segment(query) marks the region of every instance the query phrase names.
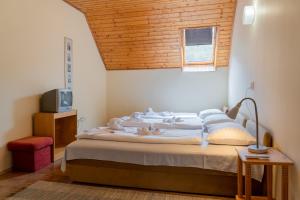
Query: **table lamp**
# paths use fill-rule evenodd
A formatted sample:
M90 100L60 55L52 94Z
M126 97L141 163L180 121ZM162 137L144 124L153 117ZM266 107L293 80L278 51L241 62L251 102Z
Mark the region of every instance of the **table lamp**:
M243 99L238 103L238 104L227 112L227 114L230 118L235 119L243 102L247 100L249 100L252 102L253 102L255 108L256 126L256 143L257 144L248 146L248 151L252 153L261 154L267 153L268 151L268 147L261 145L259 145L259 125L258 118L257 105L254 99L252 98L247 97Z

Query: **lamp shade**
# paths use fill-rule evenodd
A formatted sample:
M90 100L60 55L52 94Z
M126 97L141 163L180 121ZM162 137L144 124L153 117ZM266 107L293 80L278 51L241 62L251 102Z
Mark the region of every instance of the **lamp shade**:
M266 153L268 152L268 148L262 145L259 145L259 127L257 107L255 100L252 98L247 97L243 99L242 99L238 104L226 113L229 118L235 119L243 102L243 101L248 100L252 101L254 105L255 110L256 128L256 145L252 145L248 147L248 151L252 153L261 154Z
M241 106L241 102L239 102L236 106L232 108L226 113L228 117L230 117L232 119L236 119L236 117L238 113Z

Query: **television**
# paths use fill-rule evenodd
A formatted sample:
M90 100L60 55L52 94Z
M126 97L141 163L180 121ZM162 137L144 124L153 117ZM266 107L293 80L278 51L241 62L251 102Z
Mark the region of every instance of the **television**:
M40 111L42 112L57 113L62 112L66 112L71 111L72 107L73 99L72 90L68 89L55 89L47 92L42 95L40 101Z

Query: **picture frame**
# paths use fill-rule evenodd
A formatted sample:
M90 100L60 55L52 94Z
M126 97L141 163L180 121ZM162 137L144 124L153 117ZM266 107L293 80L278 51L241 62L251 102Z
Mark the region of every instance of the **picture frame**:
M73 84L73 42L71 38L65 37L64 40L64 62L65 80L65 88L72 90Z

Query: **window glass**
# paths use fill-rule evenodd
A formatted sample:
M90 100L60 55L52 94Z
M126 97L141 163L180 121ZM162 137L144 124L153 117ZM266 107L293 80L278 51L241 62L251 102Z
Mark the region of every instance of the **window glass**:
M184 60L185 64L202 63L211 63L211 65L214 61L215 53L215 27L211 27L207 28L197 28L185 29L184 32Z

